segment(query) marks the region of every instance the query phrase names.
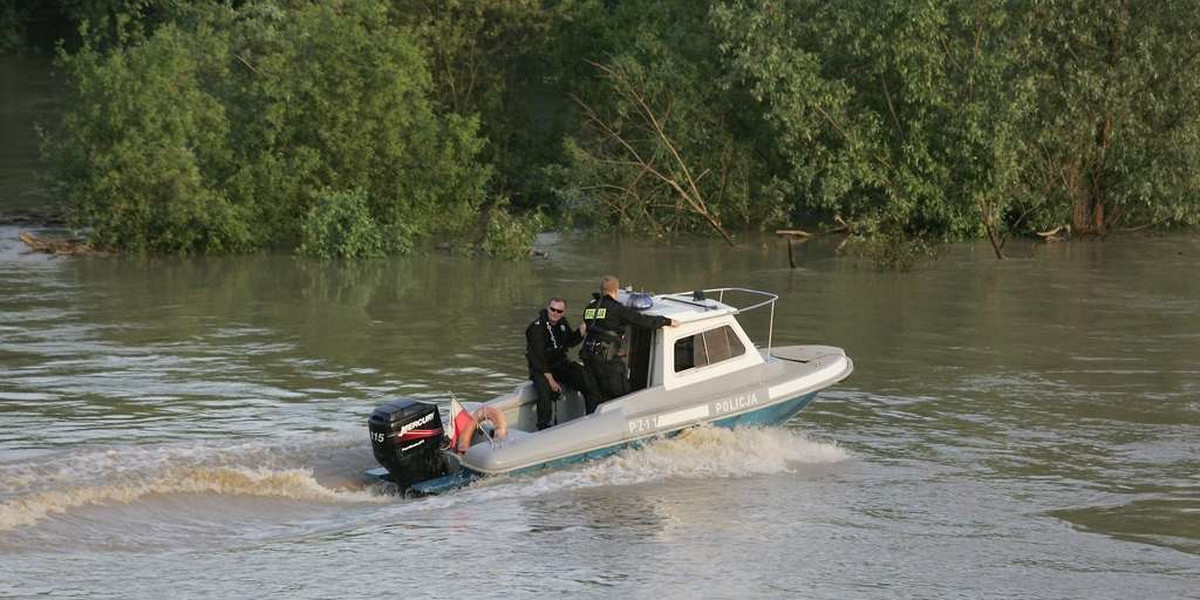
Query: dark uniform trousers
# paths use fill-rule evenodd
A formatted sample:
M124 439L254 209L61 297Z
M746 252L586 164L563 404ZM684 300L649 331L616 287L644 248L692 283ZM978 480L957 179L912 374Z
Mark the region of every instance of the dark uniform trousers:
M583 396L588 407L588 413L592 412L594 403L598 403L590 377L579 363L569 361L555 368L551 372L560 385L575 389ZM540 372L535 372L530 374L537 396L536 402L537 426L539 430L552 426L553 404L554 395L545 376Z
M630 390L630 385L627 373L627 365L621 357L606 359L600 354L582 357L587 369L595 378L603 401L607 401L628 394ZM596 406L589 403L587 410L589 414L595 411Z

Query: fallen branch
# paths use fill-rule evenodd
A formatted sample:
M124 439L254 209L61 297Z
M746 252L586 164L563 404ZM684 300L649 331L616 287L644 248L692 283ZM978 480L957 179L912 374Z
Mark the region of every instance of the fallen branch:
M617 125L602 118L594 108L575 95L571 95L572 100L580 107L586 120L602 133L607 140L611 140L621 147L639 170L638 179L647 173L673 191L681 204L677 210L699 216L731 246L735 245L730 235L706 201L698 186L699 182L710 172L707 168L697 176L693 174L691 167L666 130L666 119L670 113L670 107L657 114L646 98L627 77L624 72L593 61L586 61L601 72L612 84L617 94L633 104L641 123L637 127L651 135L669 157L663 165L653 154L643 155L634 145L633 141L619 131ZM682 177L677 179L670 169L673 165Z
M848 223L839 215L835 215L834 220L837 225L838 226L827 229L824 233L829 234L843 233L848 234L852 233L853 227Z
M247 69L255 75L262 77L261 73L250 63L243 57L238 54L234 54L234 58L240 63Z
M1141 231L1146 229L1158 227L1164 224L1166 221L1165 219L1130 227L1112 228L1111 231L1119 233L1128 233Z
M807 238L812 236L814 234L801 230L793 229L791 230L778 230L774 233L782 237L793 238Z
M30 251L57 255L74 256L108 256L108 252L96 250L83 240L73 239L59 239L55 240L39 239L29 232L23 231L18 234L19 239L29 247Z
M1034 232L1039 236L1047 243L1052 243L1067 240L1071 237L1071 227L1069 224L1065 224L1044 232Z

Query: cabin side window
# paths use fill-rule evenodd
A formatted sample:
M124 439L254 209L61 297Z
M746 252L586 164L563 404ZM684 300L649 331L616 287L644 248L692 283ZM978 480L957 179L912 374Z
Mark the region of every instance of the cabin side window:
M743 355L745 351L744 344L729 325L676 340L674 348L674 371L678 373L690 369L714 364Z

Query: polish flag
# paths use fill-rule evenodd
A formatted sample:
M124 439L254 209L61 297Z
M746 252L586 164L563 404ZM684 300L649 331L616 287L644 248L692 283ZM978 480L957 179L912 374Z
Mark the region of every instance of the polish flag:
M476 422L473 416L459 403L457 399L451 398L450 420L448 433L451 449L459 450L457 446L459 438L462 434L475 426Z

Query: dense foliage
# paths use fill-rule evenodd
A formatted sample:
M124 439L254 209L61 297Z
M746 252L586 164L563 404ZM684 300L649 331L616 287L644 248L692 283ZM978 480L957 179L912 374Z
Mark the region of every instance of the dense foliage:
M304 3L284 10L273 4L247 4L237 10L223 5L180 10L174 20L105 52L88 45L63 60L76 85L63 131L49 144L79 221L93 227L97 244L149 251L238 251L276 245L296 246L319 255L367 256L409 250L416 234L460 230L483 204L490 168L475 159L483 146L475 118L437 112L429 98L432 85L424 57L411 34L388 23L387 11L368 1L327 4ZM345 241L329 240L330 227L345 221Z
M620 3L606 16L607 28L592 35L603 42L604 50L578 59L588 81L569 92L581 126L565 141L566 161L557 174L559 198L590 223L610 223L619 227L663 234L673 231L700 229L727 235L726 228L745 228L783 221L786 213L783 200L766 186L771 170L756 146L767 134L756 114L747 112L751 99L741 88L728 85L717 31L711 26L708 6L687 0L674 0L657 3Z
M1007 234L1067 223L1081 233L1103 234L1120 225L1196 223L1198 212L1195 162L1187 156L1196 149L1197 99L1194 89L1200 41L1186 33L1200 23L1200 7L1186 3L1163 3L1135 12L1127 2L931 3L897 0L831 4L801 0L791 2L727 3L715 8L736 73L750 86L777 134L775 147L789 166L781 175L801 208L839 214L869 232L899 231L909 237L940 240L987 235L999 256Z
M92 226L98 244L130 250L204 252L283 246L321 257L374 256L407 251L421 237L445 235L500 257L523 254L537 229L550 223L656 234L706 230L729 240L738 229L782 226L837 227L879 248L880 255L907 257L935 242L983 237L1001 257L1006 238L1068 224L1078 234L1104 235L1120 229L1195 225L1200 219L1196 155L1200 150L1200 4L1181 0L1134 4L1124 0L966 3L907 0L718 0L704 1L518 0L260 0L196 6L171 0L70 0L59 8L83 25L80 47L62 53L77 98L47 147L79 224Z

